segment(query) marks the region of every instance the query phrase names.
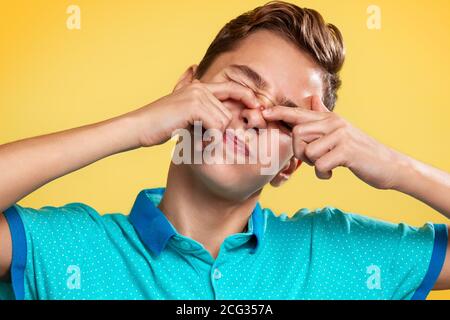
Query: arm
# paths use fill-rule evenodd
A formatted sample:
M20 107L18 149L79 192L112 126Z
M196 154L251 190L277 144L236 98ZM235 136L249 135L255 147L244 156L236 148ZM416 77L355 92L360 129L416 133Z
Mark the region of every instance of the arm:
M448 218L450 218L450 174L427 165L404 155L399 156L398 175L393 184L392 189L409 195L433 208Z
M319 98L313 97L309 110L302 108L288 108L281 106L274 107L269 113L262 113L267 120L282 120L292 125L294 155L298 159L314 167L317 177L321 179L331 179L334 168L341 167L346 167L360 179L375 188L385 190L396 190L409 195L430 206L448 218L450 218L450 175L444 172L413 159L382 144L366 134L335 113L328 111ZM446 261L434 289L450 289L450 245L447 245Z
M49 182L57 178L79 169L107 156L127 150L137 148L139 144L133 117L123 116L99 123L61 132L24 140L0 146L0 276L0 280L8 280L12 256L12 243L10 231L5 216L1 213L13 204L28 194Z
M450 174L447 173L425 164L404 155L399 156L398 175L393 185L392 189L403 193L409 195L433 208L448 218L450 218ZM434 288L436 290L443 290L450 289L450 236L448 241L446 258L444 265ZM450 227L447 233L450 235Z
M82 127L18 141L0 146L0 280L8 278L11 261L11 251L12 245L8 224L2 212L27 195L49 182L111 155L141 147L148 147L166 142L176 130L189 127L199 120L208 129L218 128L224 131L231 119L231 112L220 102L229 99L239 100L249 107L260 108L259 102L251 89L229 82L204 84L189 77L189 73L185 73L178 83L173 93L141 108L118 117Z
M132 117L122 116L110 120L74 129L19 141L0 146L0 213L10 206L40 187L55 179L77 170L105 157L124 151L139 147L139 141Z
M0 213L0 271L0 280L9 280L9 273L8 271L10 266L12 253L12 246L11 237L8 225L5 218L3 214Z

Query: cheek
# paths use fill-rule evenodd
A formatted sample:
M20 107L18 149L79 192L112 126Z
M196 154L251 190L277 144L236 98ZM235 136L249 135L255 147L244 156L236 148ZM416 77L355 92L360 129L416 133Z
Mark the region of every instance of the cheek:
M270 154L272 157L277 156L282 162L286 160L291 158L294 154L293 152L292 139L289 134L283 131L272 127L266 131L259 137L260 141L260 146L266 150L266 154Z
M292 139L289 135L282 133L280 133L279 146L279 150L280 158L284 160L291 158L294 154L293 150Z

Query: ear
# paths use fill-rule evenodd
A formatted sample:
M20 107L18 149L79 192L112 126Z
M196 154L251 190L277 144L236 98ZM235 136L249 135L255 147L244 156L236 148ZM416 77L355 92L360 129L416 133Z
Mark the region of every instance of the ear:
M318 96L312 96L311 99L311 109L312 111L323 112L330 112L330 111L323 103L320 97Z
M198 67L197 65L191 65L182 75L177 82L177 83L173 91L177 91L177 90L182 88L191 83L195 79L195 75Z
M270 184L274 187L279 187L284 184L301 165L302 163L303 162L294 157L292 157L289 161L279 173L271 180Z

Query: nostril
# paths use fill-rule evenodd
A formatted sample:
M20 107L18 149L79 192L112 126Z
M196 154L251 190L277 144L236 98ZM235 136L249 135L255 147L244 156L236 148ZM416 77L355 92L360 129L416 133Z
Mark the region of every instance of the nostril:
M248 120L249 119L245 118L243 120L245 124L248 124Z

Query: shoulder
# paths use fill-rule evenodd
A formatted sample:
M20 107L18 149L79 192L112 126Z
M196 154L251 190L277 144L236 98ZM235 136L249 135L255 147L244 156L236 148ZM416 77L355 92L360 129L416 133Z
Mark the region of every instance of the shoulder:
M276 233L292 232L297 234L301 231L311 234L319 234L326 238L339 237L355 237L370 240L374 240L382 238L392 240L408 236L420 238L433 236L433 224L426 224L420 228L413 227L403 223L394 223L373 218L349 211L329 206L312 210L304 208L300 209L290 216L285 213L278 214L267 208L263 210L266 216L267 226L267 230Z
M24 226L27 231L33 231L42 230L40 231L50 230L68 232L75 230L79 232L83 230L88 231L103 229L126 223L128 222L128 217L120 213L101 213L93 207L87 204L79 202L73 202L58 206L45 206L38 209L17 205L17 204L7 210L9 215L18 215Z
M271 209L265 207L264 212L267 218L267 227L277 229L294 229L307 226L314 227L326 228L331 226L335 229L337 228L346 229L350 226L350 222L354 219L360 219L352 214L330 206L314 209L302 208L290 215L284 212L278 214Z
M389 234L395 235L422 230L426 233L426 229L432 232L433 226L430 224L425 224L421 229L402 223L394 223L381 220L330 206L311 210L313 209L301 208L291 215L284 213L276 213L268 208L262 209L266 216L267 228L270 229L284 231L288 230L297 231L303 228L307 228L312 231L321 231L331 235L340 234L360 234L377 236L381 235L385 236Z

